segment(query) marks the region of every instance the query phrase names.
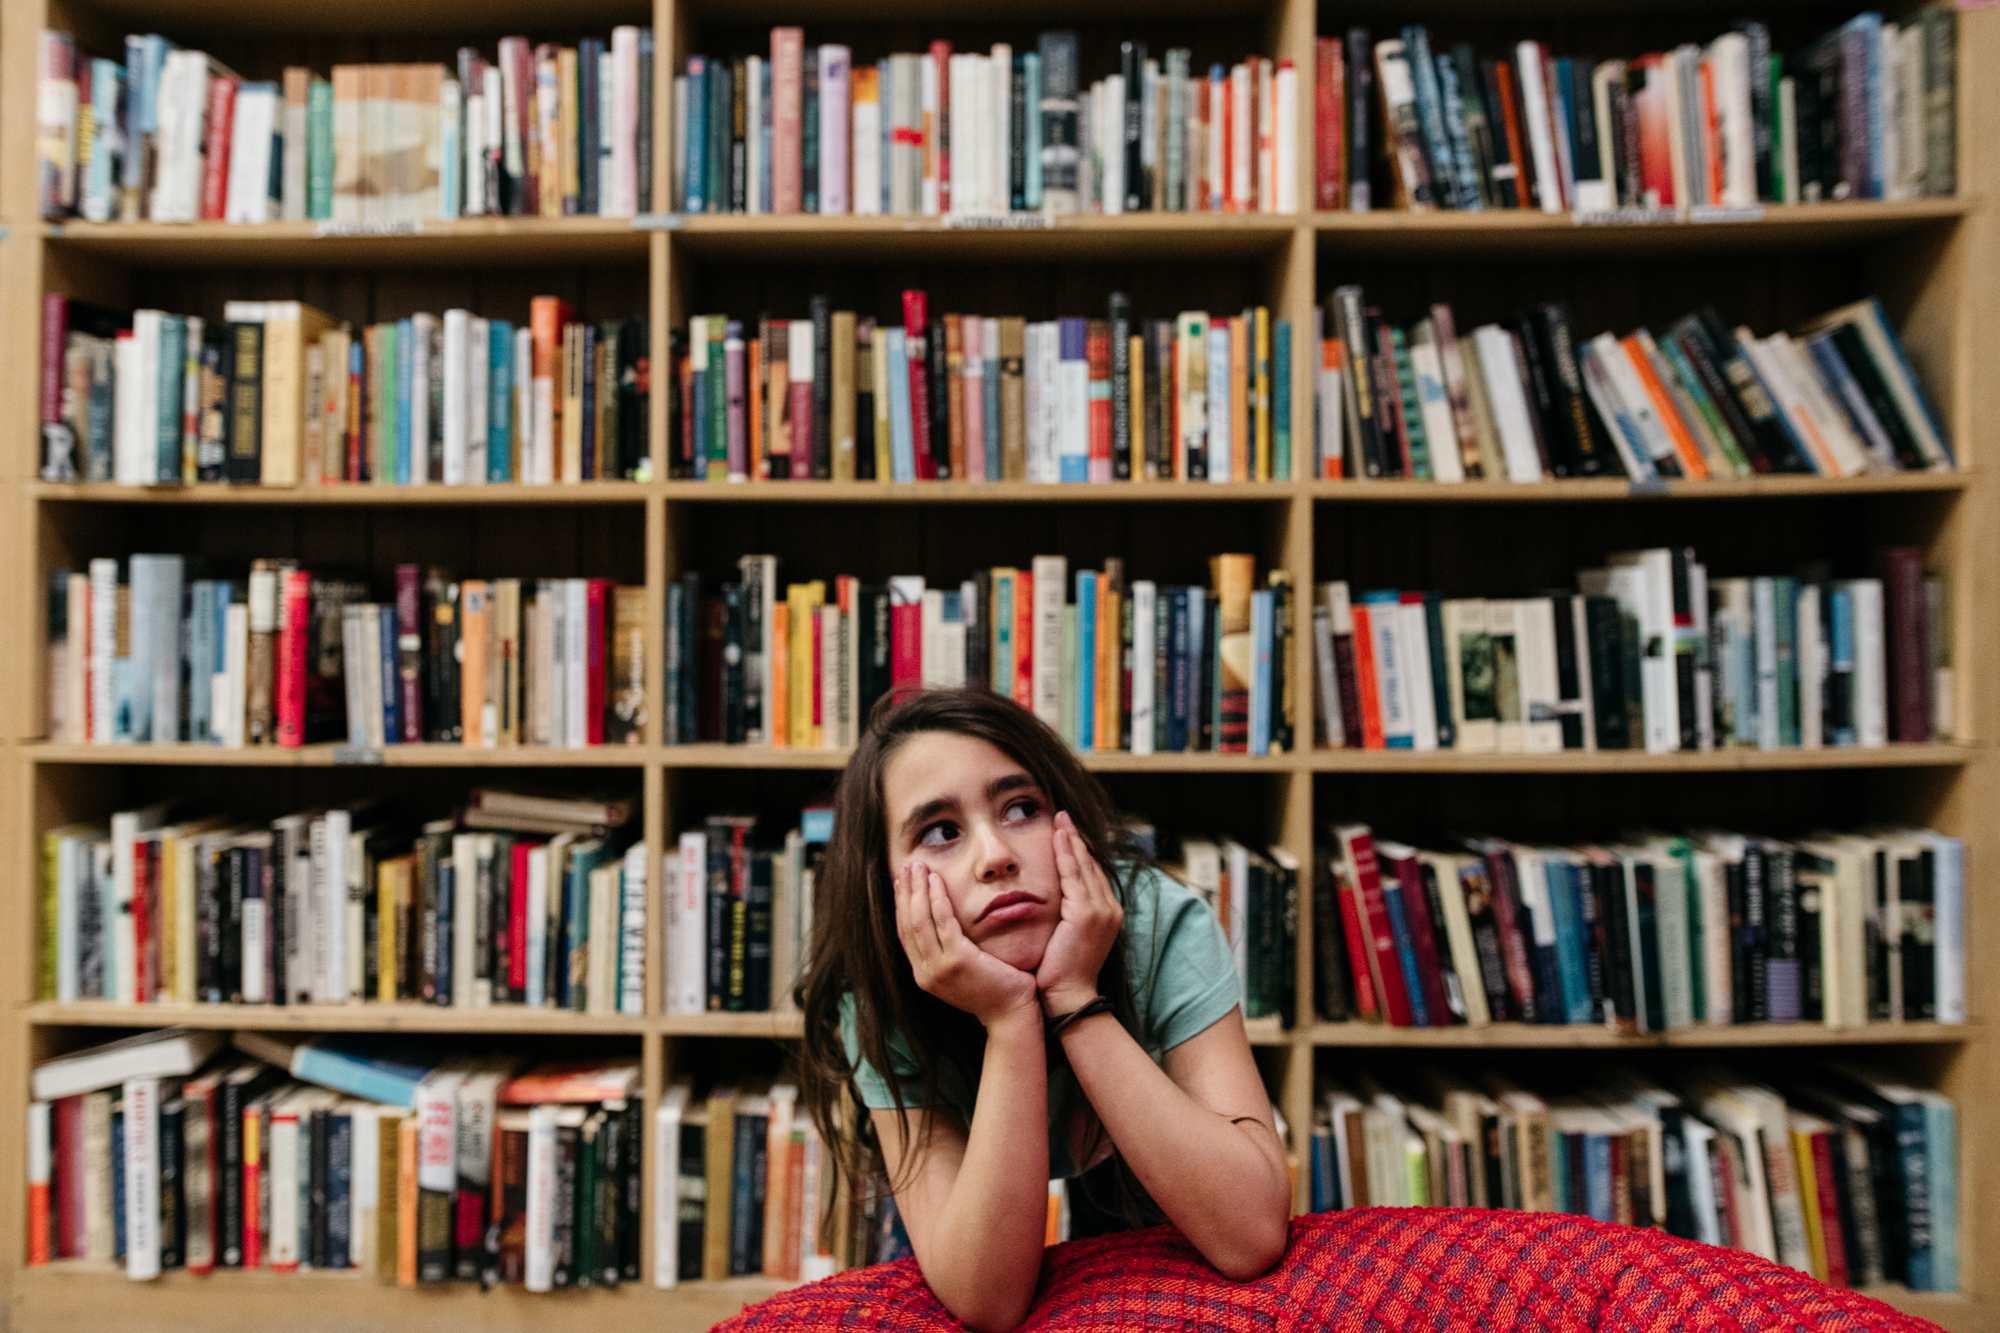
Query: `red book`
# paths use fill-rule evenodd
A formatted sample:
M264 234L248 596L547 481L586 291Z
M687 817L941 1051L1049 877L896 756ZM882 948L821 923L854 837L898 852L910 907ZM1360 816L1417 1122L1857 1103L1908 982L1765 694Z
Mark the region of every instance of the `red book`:
M902 294L909 374L913 450L916 478L920 480L936 480L936 469L931 440L928 371L928 357L926 352L927 300L925 292L920 289L906 289Z
M1517 207L1532 210L1538 208L1535 194L1533 168L1526 146L1527 142L1522 123L1524 113L1520 109L1514 83L1514 70L1512 61L1502 60L1494 63L1494 78L1499 90L1502 124L1511 160L1516 169Z
M58 293L46 293L44 297L41 339L40 421L45 425L60 423L65 356L68 327L68 297Z
M232 77L211 75L208 85L208 104L206 114L206 134L203 150L203 177L199 218L204 221L221 221L225 214L233 113L237 82Z
M1343 208L1343 185L1344 149L1343 126L1345 68L1341 41L1337 38L1317 38L1316 44L1315 111L1316 181L1315 206L1322 211Z
M772 211L778 214L798 214L802 209L803 30L797 27L774 27L771 31L771 109L773 130L771 147Z
M1350 609L1353 621L1352 652L1357 689L1361 743L1363 749L1378 750L1386 748L1381 723L1369 607L1356 602Z
M280 747L299 748L304 745L308 631L311 576L309 570L287 570L280 593L280 618L273 686L276 720L276 742Z
M530 852L541 844L518 841L512 846L512 857L509 902L509 939L525 941L527 936L527 909ZM526 997L526 947L511 948L508 960L508 986L515 996Z
M1367 939L1362 929L1358 890L1351 882L1343 866L1336 869L1339 888L1338 897L1344 935L1354 987L1355 1008L1358 1016L1366 1021L1380 1018L1370 969Z
M133 876L131 911L133 922L133 957L134 979L133 997L136 1003L150 1003L153 999L153 969L149 965L153 949L153 934L155 916L152 906L152 859L148 854L147 840L143 835L135 840L132 850Z
M1087 478L1093 482L1108 482L1112 480L1112 402L1110 331L1108 321L1092 320L1088 322L1085 347L1087 374Z
M607 664L607 607L611 584L608 579L590 579L586 585L586 679L585 720L586 744L595 746L604 744L605 681Z
M1544 1019L1537 1005L1530 951L1532 925L1521 902L1514 860L1506 844L1496 842L1488 845L1485 852L1496 927L1499 934L1503 964L1510 990L1523 1021L1538 1022Z
M1033 681L1034 660L1033 651L1033 599L1034 581L1032 571L1023 567L1015 574L1013 604L1014 616L1012 639L1015 658L1011 692L1014 700L1022 706L1032 709L1034 700Z
M949 41L937 40L930 43L929 54L936 70L937 108L932 153L936 166L938 210L941 214L951 212L951 155L946 146L952 144L949 110L951 104L949 67L953 48Z
M57 1099L52 1109L52 1174L54 1178L55 1251L58 1258L83 1258L86 1254L85 1145L82 1094Z
M1408 985L1395 944L1382 887L1372 836L1366 825L1341 825L1335 830L1341 853L1349 868L1359 897L1364 931L1370 953L1369 967L1380 982L1379 999L1389 1024L1406 1028L1414 1023L1408 1000Z
M262 1118L254 1106L246 1106L242 1113L241 1143L243 1148L242 1175L243 1201L242 1213L243 1269L252 1270L263 1266L262 1243L263 1232L261 1175L263 1162L268 1151ZM300 1246L293 1246L293 1259L286 1263L273 1262L270 1266L273 1271L292 1272L297 1270ZM271 1116L272 1125L282 1119L298 1122L297 1111L281 1112L274 1110ZM306 1126L298 1125L302 1154L305 1150Z
M1422 866L1414 849L1399 843L1384 843L1378 849L1379 859L1400 885L1421 988L1427 1012L1427 1027L1449 1027L1453 1022L1442 975L1442 963L1438 953L1436 927L1432 921L1422 879Z
M1926 593L1923 580L1923 553L1919 548L1906 546L1881 549L1876 553L1876 573L1883 585L1884 609L1883 628L1888 651L1888 717L1891 740L1898 742L1928 742L1931 738L1931 660Z
M399 690L399 715L403 743L415 743L423 741L422 688L422 626L420 622L421 604L421 569L416 563L406 563L397 565L396 613L398 638L397 653Z
M369 479L363 447L365 437L362 427L362 407L365 392L362 368L365 363L365 343L363 334L356 334L350 349L350 357L347 372L348 382L346 440L347 466L345 480L356 482Z
M1664 86L1666 76L1661 55L1651 53L1632 62L1632 69L1641 76L1632 92L1633 111L1638 120L1642 192L1658 197L1646 201L1663 208L1676 205L1672 168L1668 111Z
M922 579L905 578L891 578L889 585L891 632L891 690L918 687L922 679Z
M811 670L810 675L812 690L810 705L812 724L816 730L824 727L827 720L823 714L824 686L826 665L824 657L823 617L829 608L821 605L811 608L811 639L810 644Z
M1699 68L1703 150L1708 178L1708 192L1710 204L1720 204L1725 186L1724 179L1723 153L1713 74L1714 64L1704 60Z
M1847 1287L1850 1282L1849 1266L1845 1252L1845 1240L1841 1226L1831 1153L1830 1134L1823 1129L1812 1133L1809 1137L1826 1266L1826 1281L1834 1286Z

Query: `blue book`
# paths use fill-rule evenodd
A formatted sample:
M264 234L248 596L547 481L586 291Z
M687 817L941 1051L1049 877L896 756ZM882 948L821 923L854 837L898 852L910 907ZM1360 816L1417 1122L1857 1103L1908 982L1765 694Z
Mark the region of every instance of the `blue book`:
M1468 211L1484 211L1478 179L1478 165L1470 149L1471 141L1465 120L1463 92L1456 65L1450 56L1436 56L1434 61L1447 137L1453 146L1460 207Z
M367 1100L414 1109L418 1086L442 1061L442 1053L424 1045L360 1035L342 1035L300 1039L268 1033L237 1032L233 1040L240 1051L287 1071L294 1078Z
M1165 749L1172 752L1187 751L1191 694L1190 630L1188 590L1184 587L1171 587L1164 590L1167 610L1167 732Z
M1233 422L1231 401L1232 375L1227 371L1231 364L1230 330L1226 320L1212 321L1207 336L1207 364L1210 369L1207 381L1207 478L1213 481L1229 481L1232 476L1234 442L1231 431Z
M988 481L1003 480L1002 461L1003 447L1002 436L1001 377L997 349L989 338L983 359L983 402L982 406L985 476Z
M1272 425L1272 461L1273 479L1289 481L1294 478L1292 422L1292 333L1290 320L1279 319L1274 322L1273 347Z
M687 60L685 135L686 144L685 189L684 211L691 214L706 212L707 150L708 132L707 119L708 91L706 61L701 55L691 55Z
M909 381L906 331L899 326L887 330L886 344L889 363L888 377L889 383L892 477L897 484L915 481L912 412Z
M1078 571L1075 576L1077 621L1078 625L1075 682L1076 714L1075 749L1083 751L1095 748L1095 687L1096 683L1098 574L1093 571Z
M1088 320L1078 317L1066 317L1058 320L1058 357L1056 395L1058 410L1056 424L1060 483L1086 482L1088 478L1088 420L1089 380L1087 353Z
M80 191L79 206L85 216L105 220L116 219L119 209L113 204L119 184L111 178L112 153L95 152L87 167L84 188ZM97 125L110 126L117 123L126 72L114 61L100 58L90 61L92 84L92 102Z
M383 732L385 743L394 744L401 740L401 690L399 686L397 616L397 608L393 603L378 607L383 713Z
M729 1223L729 1275L742 1276L757 1271L761 1264L762 1227L755 1224L761 1208L761 1191L756 1180L757 1158L766 1150L768 1115L757 1115L740 1108L734 1118Z
M350 379L350 393L366 394L369 390L368 372L364 336L356 335L351 339L348 371ZM373 462L366 449L366 436L364 432L358 455L359 470L352 480L359 481L373 478Z
M413 321L406 318L397 322L397 333L394 396L396 404L396 484L407 485L412 483L414 472L419 466L413 454L412 429L412 392L415 370L414 360L415 340Z
M597 365L597 325L586 320L580 325L577 336L581 366L581 403L593 405L598 402ZM599 413L587 407L581 414L580 473L583 480L596 480L601 476L597 450L596 424Z
M1829 740L1836 746L1852 747L1857 744L1853 697L1855 658L1852 593L1836 587L1830 594L1829 675L1826 685L1827 699L1836 722Z
M1863 97L1866 107L1867 166L1868 174L1866 182L1855 182L1857 188L1864 190L1866 199L1882 199L1886 197L1886 181L1883 170L1885 142L1889 133L1887 101L1890 93L1882 77L1880 58L1882 14L1870 11L1859 14L1841 27L1844 50L1848 34L1858 34L1864 41L1866 68ZM1853 96L1843 87L1843 95Z
M1566 1148L1567 1135L1560 1132L1551 1132L1548 1156L1550 1168L1553 1211L1567 1213L1577 1211L1572 1207L1568 1177L1568 1154Z
M1435 64L1430 51L1427 31L1421 24L1402 28L1406 62L1410 73L1421 137L1431 165L1431 182L1440 208L1455 209L1463 207L1459 196L1459 179L1453 147L1446 133Z
M1187 598L1188 660L1188 688L1187 731L1183 748L1192 751L1200 745L1204 716L1210 727L1216 725L1220 709L1219 685L1209 659L1209 645L1215 641L1209 631L1210 611L1206 589L1197 585L1191 585L1185 589Z
M1430 1026L1414 952L1414 945L1400 882L1393 876L1384 874L1380 879L1387 913L1400 962L1414 1027Z
M1568 1024L1588 1025L1592 1020L1586 946L1587 925L1583 917L1581 882L1583 868L1552 856L1544 858L1543 865L1556 936L1555 950L1563 1005Z
M1021 56L1025 69L1025 120L1029 140L1025 150L1024 204L1027 211L1040 211L1043 202L1042 153L1042 127L1045 120L1040 108L1042 103L1041 57L1038 51L1030 51Z
M450 857L440 860L436 905L437 921L434 935L435 947L433 970L435 981L435 1004L450 1005L453 991L455 892L455 865Z
M124 1114L121 1101L114 1101L110 1118L113 1249L113 1259L123 1258L127 1250L126 1226L127 1212L125 1201L126 1189Z
M183 316L165 315L159 321L157 426L156 431L157 481L176 482L183 480L182 435L182 413L186 350L186 321Z
M760 166L760 179L752 184L757 193L760 211L769 214L772 210L772 150L774 130L774 114L772 98L772 68L768 59L759 66L761 123L758 129L761 149ZM887 134L887 117L882 120L883 132ZM879 161L888 161L886 154ZM881 105L888 105L885 99Z
M1337 1184L1332 1157L1331 1133L1323 1128L1313 1131L1310 1142L1310 1206L1312 1212L1323 1212L1338 1206Z
M1927 1171L1931 1186L1932 1285L1924 1289L1949 1293L1958 1291L1958 1162L1954 1105L1949 1099L1929 1093L1925 1096Z
M191 585L187 648L188 714L188 740L203 744L211 739L211 720L213 674L216 670L215 649L217 641L214 608L217 586L209 580L196 580Z
M514 328L510 322L502 320L489 321L488 374L490 402L488 412L487 481L501 483L514 481L513 401L515 394L513 379Z
M679 700L682 663L687 650L680 640L681 608L684 593L678 581L667 584L665 603L664 629L667 639L663 653L665 677L664 694L670 704ZM678 706L670 706L665 711L665 734L663 738L666 744L678 744L687 739L680 734Z
M352 1112L336 1107L328 1109L325 1119L326 1157L325 1263L328 1268L341 1269L351 1267L351 1249L353 1146Z
M1587 1184L1587 1213L1593 1219L1604 1222L1613 1221L1613 1187L1610 1136L1599 1133L1587 1133L1582 1136L1584 1140L1584 1162ZM1574 1204L1574 1189L1571 1197Z
M1254 657L1248 698L1249 754L1268 755L1270 745L1272 697L1273 594L1267 589L1253 591L1251 597L1251 631Z
M710 374L721 372L723 368L708 366L711 353L709 342L707 317L697 317L689 321L688 330L690 361L688 400L692 408L688 418L691 427L690 454L693 464L693 480L708 480L712 447L709 440L708 381Z

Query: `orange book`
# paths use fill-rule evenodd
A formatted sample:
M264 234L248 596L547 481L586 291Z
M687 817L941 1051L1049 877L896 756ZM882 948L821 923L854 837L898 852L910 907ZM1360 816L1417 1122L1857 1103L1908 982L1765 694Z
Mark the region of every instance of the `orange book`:
M1629 335L1620 341L1630 362L1673 441L1676 453L1685 475L1693 479L1705 479L1709 474L1708 466L1698 444L1686 425L1672 399L1659 379L1644 348L1635 335Z
M768 679L764 686L772 692L772 733L768 742L775 748L784 748L788 746L789 711L788 698L789 668L789 635L788 630L789 606L782 600L775 602L771 610L771 655L767 663Z
M532 483L550 483L562 474L557 451L561 437L562 381L562 348L564 327L576 319L572 308L558 297L533 297L530 307L532 420L528 424L520 455L524 461L521 480Z
M1336 384L1344 384L1345 370L1345 346L1339 338L1322 339L1321 350L1321 369L1334 375ZM1339 481L1343 476L1344 460L1341 452L1320 460L1322 479ZM1337 400L1322 405L1322 410L1332 412L1344 412L1344 404ZM1344 441L1344 430L1335 434ZM1299 447L1295 439L1294 450Z
M1705 61L1700 64L1701 123L1704 155L1708 178L1708 199L1711 204L1720 204L1725 186L1722 149L1712 64Z
M1354 630L1354 655L1360 716L1363 735L1363 748L1373 750L1386 749L1381 722L1375 664L1370 608L1357 600L1351 607Z
M746 412L748 431L748 476L753 479L763 479L763 442L762 438L763 404L761 369L762 339L747 340Z
M943 317L946 348L947 404L949 453L952 478L960 480L968 480L966 455L966 410L963 369L963 316L956 314L948 314Z
M1099 751L1120 749L1121 693L1123 670L1122 614L1123 580L1122 559L1108 558L1100 578L1097 602L1098 623L1096 633L1097 650L1095 696L1096 705L1095 734Z
M1230 340L1231 472L1230 480L1244 481L1249 479L1249 463L1254 444L1250 436L1249 398L1251 393L1249 324L1243 316L1228 319Z
M461 664L461 709L462 743L470 748L488 744L484 732L485 668L488 607L487 584L481 580L468 580L461 583L460 632Z
M1530 163L1525 155L1525 144L1515 91L1512 62L1502 61L1497 64L1496 71L1503 125L1511 161L1516 167L1517 207L1532 211L1538 207L1532 186Z
M254 1269L262 1266L263 1257L262 1248L264 1225L262 1214L264 1150L262 1140L262 1116L254 1106L245 1106L241 1113L241 1179L243 1194L241 1210L243 1227L242 1264L245 1269Z
M51 1256L51 1203L52 1149L54 1106L48 1100L30 1104L28 1124L28 1265L35 1266L47 1265Z
M554 1103L594 1103L631 1096L637 1085L640 1070L636 1064L615 1060L579 1059L538 1065L510 1079L500 1087L496 1099L500 1105L515 1106Z
M1033 606L1034 578L1030 569L1024 568L1015 574L1013 608L1014 675L1011 692L1013 699L1022 706L1032 709L1034 701Z
M402 1118L398 1132L398 1167L395 1206L397 1221L397 1286L415 1286L417 1273L418 1119L413 1115Z

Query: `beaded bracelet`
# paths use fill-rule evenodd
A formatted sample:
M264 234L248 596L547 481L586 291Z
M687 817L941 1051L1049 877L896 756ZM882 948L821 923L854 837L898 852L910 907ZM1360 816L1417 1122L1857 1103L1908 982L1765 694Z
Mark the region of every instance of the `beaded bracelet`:
M1107 998L1100 996L1095 998L1071 1013L1049 1019L1046 1036L1057 1037L1064 1028L1081 1019L1101 1013L1110 1012L1113 1007L1112 1002Z

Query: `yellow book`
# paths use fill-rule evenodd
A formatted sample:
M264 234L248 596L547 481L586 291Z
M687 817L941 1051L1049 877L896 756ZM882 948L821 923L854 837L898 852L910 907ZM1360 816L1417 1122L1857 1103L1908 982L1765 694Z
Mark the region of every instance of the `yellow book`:
M803 748L815 748L820 744L819 730L813 723L814 703L819 693L814 668L814 650L816 636L810 632L815 624L814 609L825 603L825 585L822 580L788 585L787 593L789 641L788 664L789 744Z
M1813 1278L1825 1282L1828 1274L1825 1239L1818 1197L1818 1183L1813 1154L1813 1119L1794 1112L1789 1117L1791 1147L1798 1179L1799 1201L1804 1217L1809 1262Z
M1145 432L1146 414L1146 388L1144 366L1145 338L1135 334L1128 338L1130 450L1134 458L1129 469L1130 480L1152 480L1156 478L1153 458L1148 452Z
M245 303L260 307L261 319L250 318L240 322L261 322L264 330L261 414L262 435L260 480L267 485L298 485L305 475L304 456L305 427L308 408L307 349L339 325L333 317L299 301Z
M1098 621L1096 632L1095 738L1097 750L1116 750L1120 748L1123 659L1123 597L1124 589L1122 559L1108 557L1100 579L1097 603Z
M706 1198L708 1202L704 1212L703 1278L711 1282L729 1277L729 1254L735 1123L738 1094L734 1087L720 1087L711 1092L708 1100L705 1151Z
M399 1255L398 1225L400 1188L400 1144L402 1127L408 1117L385 1110L378 1118L377 1143L377 1165L378 1177L375 1239L374 1244L374 1275L378 1281L393 1284L396 1280Z
M1254 314L1254 393L1255 469L1253 479L1263 481L1271 479L1272 371L1271 321L1268 307L1258 306Z
M466 747L481 747L498 738L488 738L483 728L486 676L487 621L489 614L488 584L481 580L466 580L460 585L461 663L461 740Z
M559 459L556 470L557 478L564 482L580 482L582 478L582 435L584 420L584 356L581 324L569 323L562 327L560 344L561 402Z
M869 359L872 384L872 401L874 424L875 479L880 482L893 481L889 376L887 346L887 331L878 325L873 331Z
M579 111L578 80L578 54L576 48L562 47L555 52L559 95L558 121L560 152L560 211L566 215L578 212L581 193L579 153L570 149L578 143Z
M1231 451L1229 480L1241 481L1250 479L1250 463L1252 455L1250 397L1252 382L1249 320L1242 315L1227 319L1230 357L1229 365L1220 371L1228 376Z
M378 927L378 964L377 1000L390 1004L398 998L398 904L408 897L406 882L414 856L407 855L384 860L377 868Z
M855 440L857 425L857 402L855 315L852 311L834 311L831 317L830 379L831 389L830 429L832 449L831 480L852 482L856 476Z
M785 748L789 743L789 686L790 667L788 627L790 606L779 601L771 609L771 658L765 665L767 673L766 688L771 691L771 734L768 741L775 748Z

